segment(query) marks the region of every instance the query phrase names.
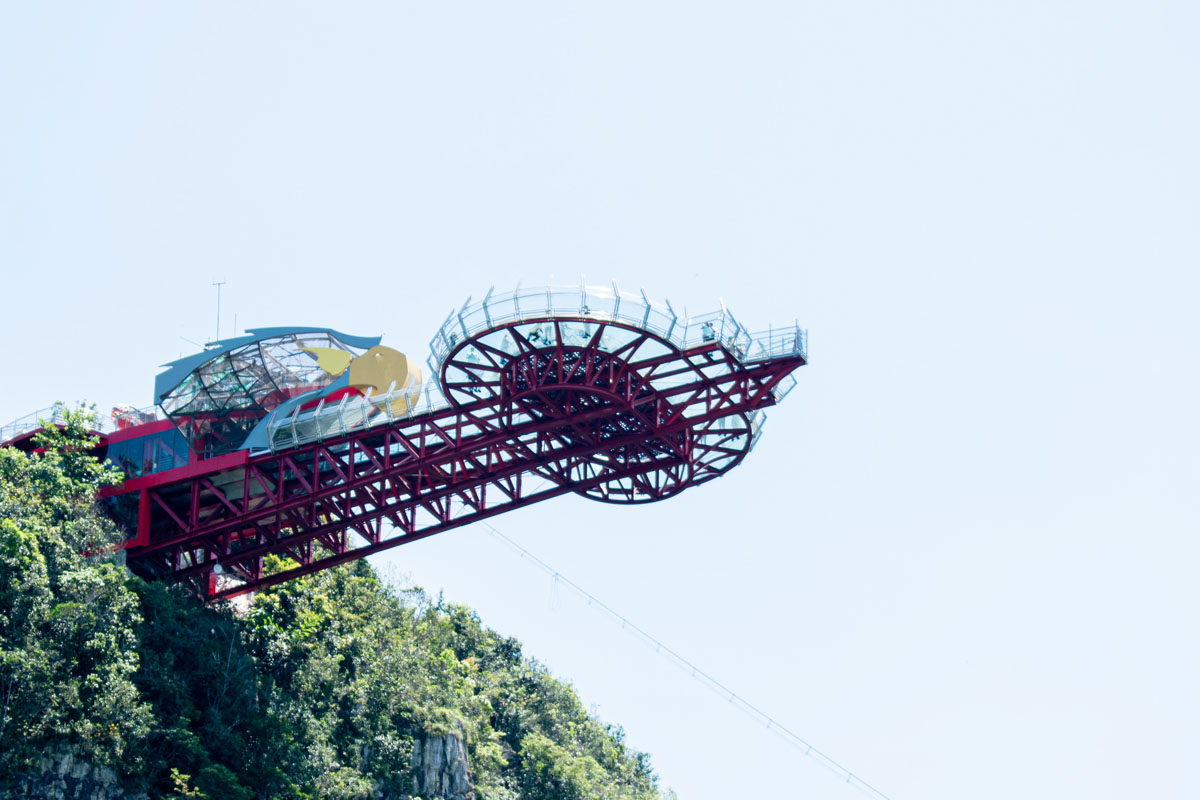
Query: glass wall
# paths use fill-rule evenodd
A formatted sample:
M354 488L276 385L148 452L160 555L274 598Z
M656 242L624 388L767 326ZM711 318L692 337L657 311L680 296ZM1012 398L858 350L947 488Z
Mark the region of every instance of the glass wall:
M185 465L189 459L189 449L187 440L177 429L171 428L166 430L114 443L108 445L106 460L121 468L128 478L162 471Z

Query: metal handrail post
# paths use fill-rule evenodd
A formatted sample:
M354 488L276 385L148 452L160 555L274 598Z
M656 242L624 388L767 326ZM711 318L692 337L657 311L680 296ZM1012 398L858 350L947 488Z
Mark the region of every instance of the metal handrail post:
M342 397L337 409L338 421L341 435L345 435L348 429L345 424L344 413L344 409L348 400L351 395L347 394ZM320 423L318 419L318 426Z
M290 429L292 436L292 446L295 446L298 442L298 432L296 428L296 423L298 415L300 411L300 405L297 405L292 414L290 420Z
M491 327L493 323L490 316L489 302L494 290L494 286L491 286L480 304L483 311L488 327Z

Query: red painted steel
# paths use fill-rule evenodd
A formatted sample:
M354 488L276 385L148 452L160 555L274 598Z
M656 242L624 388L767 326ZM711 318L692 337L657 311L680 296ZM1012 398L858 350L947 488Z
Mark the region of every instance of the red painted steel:
M173 429L175 425L167 418L112 431L105 435L104 444L114 444L131 439L142 437L151 434Z
M748 363L716 341L681 351L646 331L633 331L634 343L607 351L601 344L604 323L590 340L569 348L558 335L548 347L527 340L514 325L507 326L518 353L501 352L481 342L482 335L465 341L444 360L441 379L451 406L278 452L247 456L241 452L128 482L119 492L139 491L137 536L127 543L128 564L142 575L181 578L212 598L230 597L326 568L572 491L605 502L651 502L716 477L741 462L753 442L753 416L776 401L772 389L806 360L798 353ZM652 358L628 360L646 338L656 339L664 352Z

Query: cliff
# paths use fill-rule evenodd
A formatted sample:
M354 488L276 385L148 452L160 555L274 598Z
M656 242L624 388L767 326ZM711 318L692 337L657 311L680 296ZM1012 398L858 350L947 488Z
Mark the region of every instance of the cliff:
M94 504L97 488L118 478L89 457L84 426L75 419L42 440L42 454L0 448L0 798L207 798L226 800L331 798L373 800L571 800L601 796L618 800L656 800L661 796L647 758L625 747L621 730L589 718L573 691L521 651L520 643L486 628L469 608L428 597L417 587L386 585L364 560L263 590L248 607L203 604L180 587L141 581L105 552L123 536ZM267 558L266 570L286 567Z

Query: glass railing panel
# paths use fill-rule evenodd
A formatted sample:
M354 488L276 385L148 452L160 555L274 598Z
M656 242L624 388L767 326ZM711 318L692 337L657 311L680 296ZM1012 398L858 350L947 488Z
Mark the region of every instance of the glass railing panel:
M776 401L780 401L796 386L797 382L793 376L788 375L777 384L772 390L772 394Z
M448 405L438 388L430 383L370 396L351 397L329 406L322 405L302 413L298 411L283 419L273 419L268 422L268 439L273 450L285 449L349 433L355 430L389 424L444 408Z
M136 409L130 405L120 405L107 414L97 412L93 418L91 430L105 434L153 421L157 418L157 408L153 406ZM0 443L37 430L43 426L42 421L54 425L62 425L66 423L65 411L62 406L52 406L26 415L0 427Z
M680 317L669 304L651 301L643 292L616 291L607 285L556 286L523 288L499 295L491 291L483 300L468 305L450 315L431 343L430 369L435 380L448 353L464 340L496 326L522 320L561 317L589 320L558 323L558 339L534 327L521 328L522 333L548 343L560 340L563 346L578 346L590 341L597 322L615 322L655 334L681 350L716 343L744 363L798 355L807 358L807 334L797 326L751 333L726 308L690 317ZM518 355L516 343L501 336L486 342L510 355ZM647 343L637 350L636 359L651 358L659 354ZM606 349L619 348L621 339L606 337L602 345ZM789 391L795 380L788 380L774 390L777 397Z

